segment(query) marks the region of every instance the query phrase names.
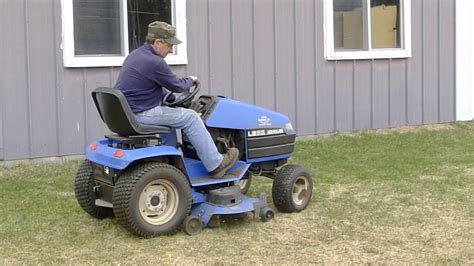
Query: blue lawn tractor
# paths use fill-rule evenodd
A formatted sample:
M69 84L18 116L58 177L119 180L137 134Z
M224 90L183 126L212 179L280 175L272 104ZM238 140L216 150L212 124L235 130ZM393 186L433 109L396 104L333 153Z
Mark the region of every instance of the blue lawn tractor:
M190 235L199 233L203 227L219 225L219 216L252 212L265 222L274 218L274 211L267 206L266 196L262 193L257 199L246 195L253 176L264 176L273 179L272 192L273 203L280 212L292 213L304 210L311 200L313 184L309 171L302 166L286 164L295 147L295 132L286 116L263 108L243 103L221 96L202 96L194 100L199 90L199 82L188 92L176 95L170 92L163 97L162 106L191 108L200 114L221 154L231 147L239 148L240 157L236 164L228 170L222 179L211 179L187 137L178 130L163 126L144 125L137 122L124 96L119 90L101 87L94 90L92 96L101 118L113 133L100 140L95 141L86 148L86 159L79 168L75 178L75 195L79 204L85 212L98 219L115 216L119 223L135 235L146 238L173 233L181 227Z

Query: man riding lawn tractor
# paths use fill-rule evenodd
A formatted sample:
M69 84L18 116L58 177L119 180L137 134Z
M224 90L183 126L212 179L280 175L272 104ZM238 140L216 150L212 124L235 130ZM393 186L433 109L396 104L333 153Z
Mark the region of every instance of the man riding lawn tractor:
M76 175L75 188L76 197L81 207L93 217L100 218L114 215L123 226L136 235L147 237L172 233L182 225L187 234L197 234L211 219L220 215L253 212L259 215L264 222L273 218L275 212L267 206L265 194L255 199L242 194L241 184L250 184L251 176L265 176L273 179L272 193L273 201L278 210L284 212L296 212L306 209L312 194L312 180L308 171L301 166L285 164L293 152L295 141L295 132L286 116L266 109L232 100L226 97L204 95L194 100L200 88L197 78L192 76L181 78L174 75L164 59L180 41L176 37L175 28L167 23L157 21L150 24L145 44L132 52L126 59L119 75L115 88L98 88L91 94L102 119L113 133L87 147L85 160ZM182 139L178 141L178 131L182 132ZM165 95L163 87L170 91Z

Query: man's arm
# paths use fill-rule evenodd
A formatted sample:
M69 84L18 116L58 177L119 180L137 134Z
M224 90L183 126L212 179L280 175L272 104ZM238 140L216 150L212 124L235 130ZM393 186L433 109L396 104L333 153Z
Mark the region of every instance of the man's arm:
M194 77L187 77L179 78L172 72L170 67L166 63L164 60L160 60L160 62L152 73L153 77L149 77L154 81L167 89L173 92L181 93L188 90L195 82Z

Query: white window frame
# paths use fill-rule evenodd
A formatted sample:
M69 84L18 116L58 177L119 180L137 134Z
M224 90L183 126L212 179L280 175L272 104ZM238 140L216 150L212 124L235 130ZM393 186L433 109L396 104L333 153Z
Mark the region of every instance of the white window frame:
M401 37L401 48L394 48L372 49L370 40L369 42L367 51L343 51L334 49L334 33L333 16L334 12L333 7L333 0L324 0L324 18L325 58L328 60L343 60L366 59L397 58L409 58L412 56L411 49L411 0L400 0L401 9L400 20L402 31L400 35ZM367 13L370 14L370 0L362 0L368 3L363 5L367 9ZM370 15L366 24L370 26ZM369 41L371 38L369 29L368 36L369 34Z
M63 50L63 59L65 67L96 67L121 66L129 53L128 38L128 29L127 0L121 0L121 7L120 14L121 18L122 54L115 56L108 55L86 56L75 56L74 37L73 2L73 0L61 0L62 18L62 42L61 47ZM177 30L176 37L183 42L174 47L174 53L167 56L164 60L171 65L179 65L188 63L187 58L186 17L186 0L171 0L173 7L172 21Z
M456 48L456 98L456 120L461 121L474 120L474 76L472 72L474 68L474 52L471 47L474 47L474 29L472 25L474 25L474 2L471 0L457 0L456 3Z

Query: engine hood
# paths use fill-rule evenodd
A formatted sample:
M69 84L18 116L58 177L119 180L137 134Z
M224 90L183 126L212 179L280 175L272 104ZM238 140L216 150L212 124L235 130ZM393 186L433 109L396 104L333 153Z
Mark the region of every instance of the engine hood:
M219 96L215 107L206 121L206 125L209 127L235 129L240 129L271 128L282 128L288 133L293 132L293 129L287 116L264 108L230 99L225 97Z

